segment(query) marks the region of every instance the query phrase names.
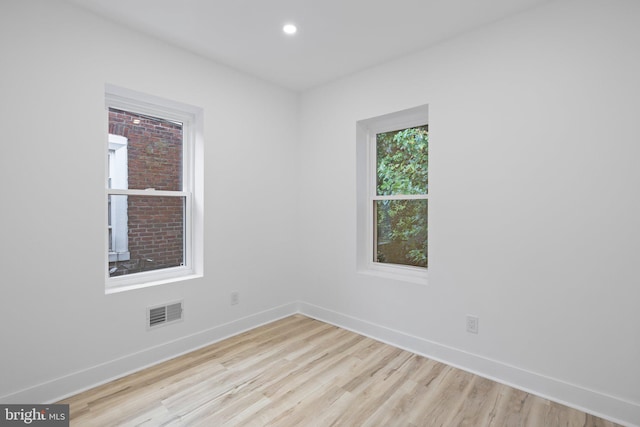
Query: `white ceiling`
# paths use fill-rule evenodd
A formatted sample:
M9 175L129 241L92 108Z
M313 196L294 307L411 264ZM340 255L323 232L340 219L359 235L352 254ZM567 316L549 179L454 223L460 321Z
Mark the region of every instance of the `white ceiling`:
M456 35L553 0L66 0L128 26L242 71L294 90L304 90L369 67L419 50ZM282 31L282 26L290 21L298 26L298 34L288 37Z

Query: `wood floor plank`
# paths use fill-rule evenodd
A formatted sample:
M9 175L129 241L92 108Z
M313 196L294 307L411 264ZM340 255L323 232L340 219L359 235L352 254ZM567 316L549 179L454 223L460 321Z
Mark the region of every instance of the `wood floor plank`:
M85 427L234 426L251 427L405 426L409 427L432 426L617 427L613 423L371 339L301 315L294 315L243 333L61 401L70 405L71 425Z
M471 387L465 399L454 417L450 420L450 424L463 427L473 427L480 424L483 420L487 420L491 418L491 412L493 411L495 402L498 397L500 385L490 380L478 377L474 377Z

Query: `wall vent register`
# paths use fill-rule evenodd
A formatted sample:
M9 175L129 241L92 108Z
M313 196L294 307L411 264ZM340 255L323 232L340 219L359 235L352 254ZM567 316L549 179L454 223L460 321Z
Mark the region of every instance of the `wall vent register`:
M152 307L147 309L147 326L149 329L183 320L183 303L181 301L165 305Z

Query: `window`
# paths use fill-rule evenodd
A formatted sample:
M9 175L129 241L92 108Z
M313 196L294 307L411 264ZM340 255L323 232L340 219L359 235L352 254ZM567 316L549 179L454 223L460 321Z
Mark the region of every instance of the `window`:
M107 214L106 228L107 232L106 291L121 290L162 283L196 275L201 271L201 237L197 237L193 230L201 230L201 178L201 163L195 163L195 151L201 150L196 131L199 123L199 109L114 87L108 86L106 96L108 127L106 198Z
M428 164L428 125L375 134L375 165L376 177L375 194L372 195L374 234L374 262L427 267L427 201L428 182L427 178Z
M428 133L428 114L427 105L358 122L357 131L358 247L358 265L359 271L390 276L411 281L425 282L428 263L428 162L429 156Z

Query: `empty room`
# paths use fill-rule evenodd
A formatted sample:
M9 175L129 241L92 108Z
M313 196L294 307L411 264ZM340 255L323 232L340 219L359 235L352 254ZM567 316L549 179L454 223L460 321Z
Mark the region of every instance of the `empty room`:
M55 420L77 426L640 426L640 136L640 2L636 0L270 0L1 0L0 11L2 157L2 238L0 316L0 425L40 425Z

